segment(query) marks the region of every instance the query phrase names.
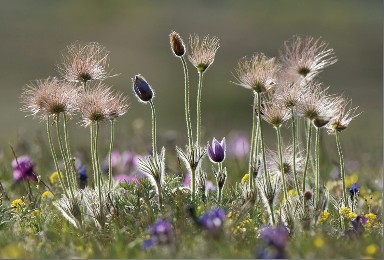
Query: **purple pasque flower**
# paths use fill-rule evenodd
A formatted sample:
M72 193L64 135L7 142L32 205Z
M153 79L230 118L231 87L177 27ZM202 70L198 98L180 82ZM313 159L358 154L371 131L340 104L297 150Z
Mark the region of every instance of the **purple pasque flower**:
M147 232L150 236L150 238L142 242L142 248L146 249L157 245L166 245L171 243L173 239L173 231L172 224L166 219L158 219L154 224L149 227Z
M208 153L210 160L215 163L220 163L224 161L225 157L226 148L225 137L224 137L220 143L215 139L217 138L213 138L212 145L209 144L207 145Z
M34 171L35 164L31 161L30 157L26 155L23 155L12 161L13 174L13 178L15 181L30 180L37 180L37 177Z
M285 247L289 237L289 234L287 229L284 225L280 225L276 227L267 226L261 229L260 234L262 239L268 243L270 245L274 247L278 250L284 250Z
M359 193L360 185L357 183L353 183L349 188L350 195L352 199L353 199L356 194L357 196L358 191Z
M218 235L221 231L225 218L226 213L224 209L220 208L214 208L206 212L199 218L198 223L201 227L211 234L214 235Z
M358 216L353 220L351 222L353 229L353 231L357 233L361 233L365 231L363 224L365 224L368 220L368 219L362 216Z

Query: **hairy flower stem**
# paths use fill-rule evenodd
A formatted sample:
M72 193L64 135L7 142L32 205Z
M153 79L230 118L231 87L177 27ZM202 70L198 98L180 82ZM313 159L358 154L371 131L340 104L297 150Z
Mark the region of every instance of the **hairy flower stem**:
M288 194L286 186L285 175L283 162L282 145L281 138L281 134L280 127L276 127L276 130L278 142L279 153L280 163L280 167L282 178L283 187L284 197L285 201L288 202Z
M199 80L197 98L197 127L196 140L198 148L200 147L201 135L201 99L203 80L203 72L198 71L199 76Z
M99 127L99 123L97 120L95 123L95 131L94 150L95 166L97 174L97 182L99 199L100 211L100 215L103 216L103 213L102 208L103 210L102 203L102 187L101 189L102 183L102 178L101 174L100 167L98 152L98 145Z
M70 165L71 171L71 176L72 182L75 188L77 185L77 172L74 160L72 159L72 155L69 143L69 139L67 123L67 117L66 113L63 113L63 122L64 138L66 150L68 161Z
M216 178L217 184L217 200L219 205L220 205L222 198L222 192L223 186L222 188L219 184L219 179L218 177ZM222 163L218 163L218 175L221 174L222 169L223 171L222 164Z
M109 192L111 190L112 182L112 152L113 148L114 134L114 120L110 120L111 127L110 128L111 132L110 133L110 142L109 149L108 172L109 170L108 179L108 188Z
M346 206L347 204L347 198L345 180L345 169L343 155L339 138L339 135L337 131L335 131L336 141L338 151L340 159L340 168L342 184L343 196L344 202Z
M50 126L50 119L48 116L46 121L47 127L47 132L50 148L54 162L56 170L58 174L60 183L63 189L65 195L69 200L69 198L66 185L65 184L59 168L57 156L53 145L51 133Z
M93 172L94 187L96 188L98 177L97 168L95 166L95 155L94 151L95 147L94 145L95 135L94 126L94 122L92 122L90 126L90 130L91 148L91 157Z
M252 190L253 188L254 179L253 178L253 167L255 156L254 151L255 153L255 147L256 131L257 133L256 128L258 128L257 115L256 109L257 101L257 94L255 91L254 96L253 115L252 135L251 138L251 146L249 158L249 165L248 169L249 177L249 189Z
M188 138L189 146L191 150L192 155L193 153L193 137L191 123L190 111L189 102L189 78L187 64L183 56L182 55L181 60L183 65L185 82L185 113L187 129Z
M155 108L153 103L151 99L149 102L151 107L152 113L152 143L153 155L155 159L157 156L157 149L156 132L156 117Z
M64 162L65 169L67 178L67 185L68 183L70 193L72 198L74 198L73 188L71 182L70 172L70 168L68 164L68 159L64 150L59 124L59 114L56 114L55 121L56 132L58 140L60 151L62 155Z
M159 209L161 209L163 204L163 198L162 191L161 182L157 182L156 180L156 184L158 191L158 199Z
M305 196L304 198L306 183L306 177L308 168L310 149L311 133L311 129L312 129L310 120L308 118L307 125L308 125L307 130L308 131L307 138L306 156L306 158L303 175L302 187L303 205L305 205Z
M258 102L258 121L260 133L261 145L262 158L264 171L264 177L265 181L264 185L266 185L266 188L270 191L272 190L272 186L270 181L269 174L267 170L266 162L265 149L264 140L262 123L261 114L261 93L257 92L256 93Z
M196 169L193 168L195 167L192 167L190 168L191 172L191 197L192 203L195 203L195 199L196 187L196 181L195 183L196 175Z
M295 123L296 118L295 117L293 108L291 108L292 129L293 148L293 156L292 161L293 169L293 173L295 185L295 188L299 196L300 196L300 190L297 176L296 165L296 126L296 121Z
M316 181L315 188L315 200L314 205L316 209L318 206L319 201L319 197L320 173L320 157L319 146L320 132L320 128L316 127L315 126L316 134L315 148L316 160L316 170L315 183Z

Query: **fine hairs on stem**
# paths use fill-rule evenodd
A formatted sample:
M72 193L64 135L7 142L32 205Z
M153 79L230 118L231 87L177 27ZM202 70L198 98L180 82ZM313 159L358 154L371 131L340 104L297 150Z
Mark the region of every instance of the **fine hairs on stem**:
M307 119L307 132L308 130L307 137L306 156L304 169L303 174L302 188L303 204L304 206L306 200L304 195L306 190L306 177L308 169L309 157L310 152L311 136L311 130L312 128L311 123L309 119Z
M252 123L253 121L252 127L251 146L249 158L249 164L248 168L249 178L249 189L251 190L253 189L254 177L254 173L253 175L255 164L255 160L258 156L257 152L255 155L255 147L256 132L258 132L258 128L257 113L256 111L257 107L257 94L258 93L254 92L254 97L253 112ZM257 139L256 143L258 143Z

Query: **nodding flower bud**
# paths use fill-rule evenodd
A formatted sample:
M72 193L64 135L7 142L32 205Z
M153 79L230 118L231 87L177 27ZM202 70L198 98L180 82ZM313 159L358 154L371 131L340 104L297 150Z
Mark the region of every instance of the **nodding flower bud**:
M149 101L153 98L153 91L151 87L145 79L144 77L139 74L135 76L135 77L133 80L133 89L136 95L139 99L139 101L141 101L145 103Z
M308 201L312 198L312 193L310 191L306 191L304 194L304 198Z
M184 43L179 34L174 31L172 31L172 33L170 35L170 42L171 48L175 56L180 57L184 55L185 53L185 47Z

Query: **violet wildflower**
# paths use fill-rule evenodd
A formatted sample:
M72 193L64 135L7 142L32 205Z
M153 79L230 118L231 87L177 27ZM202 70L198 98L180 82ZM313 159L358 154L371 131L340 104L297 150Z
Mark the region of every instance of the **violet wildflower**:
M225 217L226 214L224 209L220 208L214 208L206 212L199 218L198 223L202 228L212 235L216 235L220 234L221 231L224 223Z
M220 143L218 142L216 138L213 138L212 144L211 146L208 142L207 147L208 153L210 160L214 163L220 163L224 161L225 157L226 148L225 137L224 137Z
M357 233L358 234L363 233L365 229L363 225L363 224L367 223L368 219L362 216L358 216L353 220L351 222L353 228L353 232Z
M30 157L26 155L23 155L12 161L13 174L13 178L15 181L30 180L37 180L37 177L34 171L35 164L31 161Z
M150 238L144 241L143 240L142 247L143 249L147 249L154 246L161 245L168 245L172 243L173 239L173 229L171 224L168 220L164 219L159 219L152 225L148 228L148 233L150 237Z
M268 252L265 248L260 254L260 258L282 259L285 258L285 248L289 238L289 234L287 229L284 225L280 225L277 227L272 227L268 226L261 229L260 234L261 238L269 245L269 250Z

